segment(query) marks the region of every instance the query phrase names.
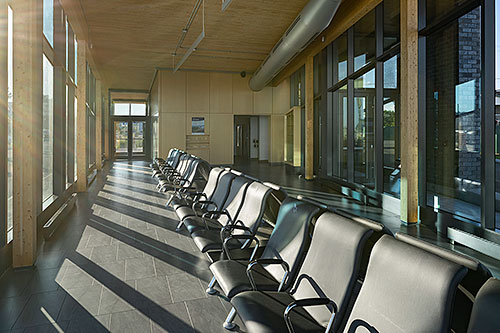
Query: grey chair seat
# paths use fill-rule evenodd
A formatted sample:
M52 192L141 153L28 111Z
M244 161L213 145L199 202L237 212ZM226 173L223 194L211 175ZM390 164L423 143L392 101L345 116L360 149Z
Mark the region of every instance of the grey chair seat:
M186 218L189 217L193 216L202 215L203 214L203 210L199 208L195 208L195 210L188 206L182 206L175 208L175 205L174 208L177 215L181 221Z
M248 331L261 333L268 332L288 332L283 315L287 306L294 301L294 298L287 293L277 292L270 292L248 291L240 293L232 298L231 302L237 311ZM292 312L290 317L294 325L295 332L324 332L325 328L318 324L304 308L296 308Z
M212 230L200 229L190 234L194 242L201 252L205 253L203 252L218 250L222 250L222 242L219 233ZM241 245L238 241L233 240L229 242L230 247Z
M204 223L202 218L198 216L188 216L183 220L185 225L187 229L191 234L197 231L202 230L207 230L207 226L208 226L208 230L219 230L223 227L222 226L217 220L211 219L206 219L204 220L208 223ZM219 239L220 241L220 236Z
M243 260L220 260L211 265L210 269L215 276L218 277L217 281L227 297L231 298L237 294L244 291L251 291L252 287L247 276L246 269L249 261ZM279 283L269 272L260 265L256 265L252 271L252 275L259 291L277 291Z
M185 199L181 199L181 198L176 197L172 199L171 206L176 210L181 207L189 206Z

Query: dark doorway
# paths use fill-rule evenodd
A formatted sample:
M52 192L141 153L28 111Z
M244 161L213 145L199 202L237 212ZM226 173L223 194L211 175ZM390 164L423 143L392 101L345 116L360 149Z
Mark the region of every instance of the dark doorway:
M250 116L235 116L234 123L234 149L235 161L248 160L250 159Z

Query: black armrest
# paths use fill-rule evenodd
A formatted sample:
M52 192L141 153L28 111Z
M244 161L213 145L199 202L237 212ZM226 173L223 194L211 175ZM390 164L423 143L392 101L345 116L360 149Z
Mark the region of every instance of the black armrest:
M227 249L228 242L232 239L240 239L253 240L256 242L256 246L250 257L250 260L252 260L255 254L259 247L260 242L259 241L257 237L253 235L231 235L224 240L223 245L223 250L225 253L227 257L227 259L231 260L230 256L230 252L228 248Z
M252 286L253 290L257 290L257 287L254 281L252 273L253 267L257 265L274 265L278 264L282 266L285 271L285 272L279 286L277 291L280 291L284 284L289 273L289 266L286 262L281 259L275 258L262 258L260 259L254 260L249 263L246 270L247 276Z
M292 323L290 319L290 312L294 309L298 307L303 308L301 307L314 306L329 305L333 308L333 312L331 318L325 331L326 332L330 332L331 326L332 326L334 317L338 310L336 303L332 300L328 298L308 298L296 300L288 305L284 312L284 319L286 323L289 333L295 333Z
M221 210L213 210L215 211L211 211L205 212L202 216L202 218L214 218L214 216L219 216L224 215L228 217L228 221L232 221L232 219L229 213L225 210L219 211Z
M221 241L224 242L225 238L228 238L227 233L231 234L233 230L237 229L240 230L251 231L250 228L247 227L242 225L236 225L237 222L242 222L240 221L239 220L234 223L229 223L224 226L223 227L220 232Z
M193 202L192 206L192 210L196 213L196 206L199 205L207 205L205 206L214 205L218 210L218 207L216 203L210 200L200 200Z

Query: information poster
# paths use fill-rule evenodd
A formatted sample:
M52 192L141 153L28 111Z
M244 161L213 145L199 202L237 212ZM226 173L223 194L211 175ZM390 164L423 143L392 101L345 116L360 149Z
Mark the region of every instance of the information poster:
M192 135L204 135L205 133L205 121L204 117L192 117Z

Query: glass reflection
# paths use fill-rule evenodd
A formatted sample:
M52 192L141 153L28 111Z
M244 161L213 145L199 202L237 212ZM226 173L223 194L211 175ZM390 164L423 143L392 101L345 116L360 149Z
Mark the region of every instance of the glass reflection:
M375 68L368 72L354 81L354 173L354 179L356 183L363 184L370 188L374 188L375 179L374 160L374 144L375 134L374 130L375 118Z

